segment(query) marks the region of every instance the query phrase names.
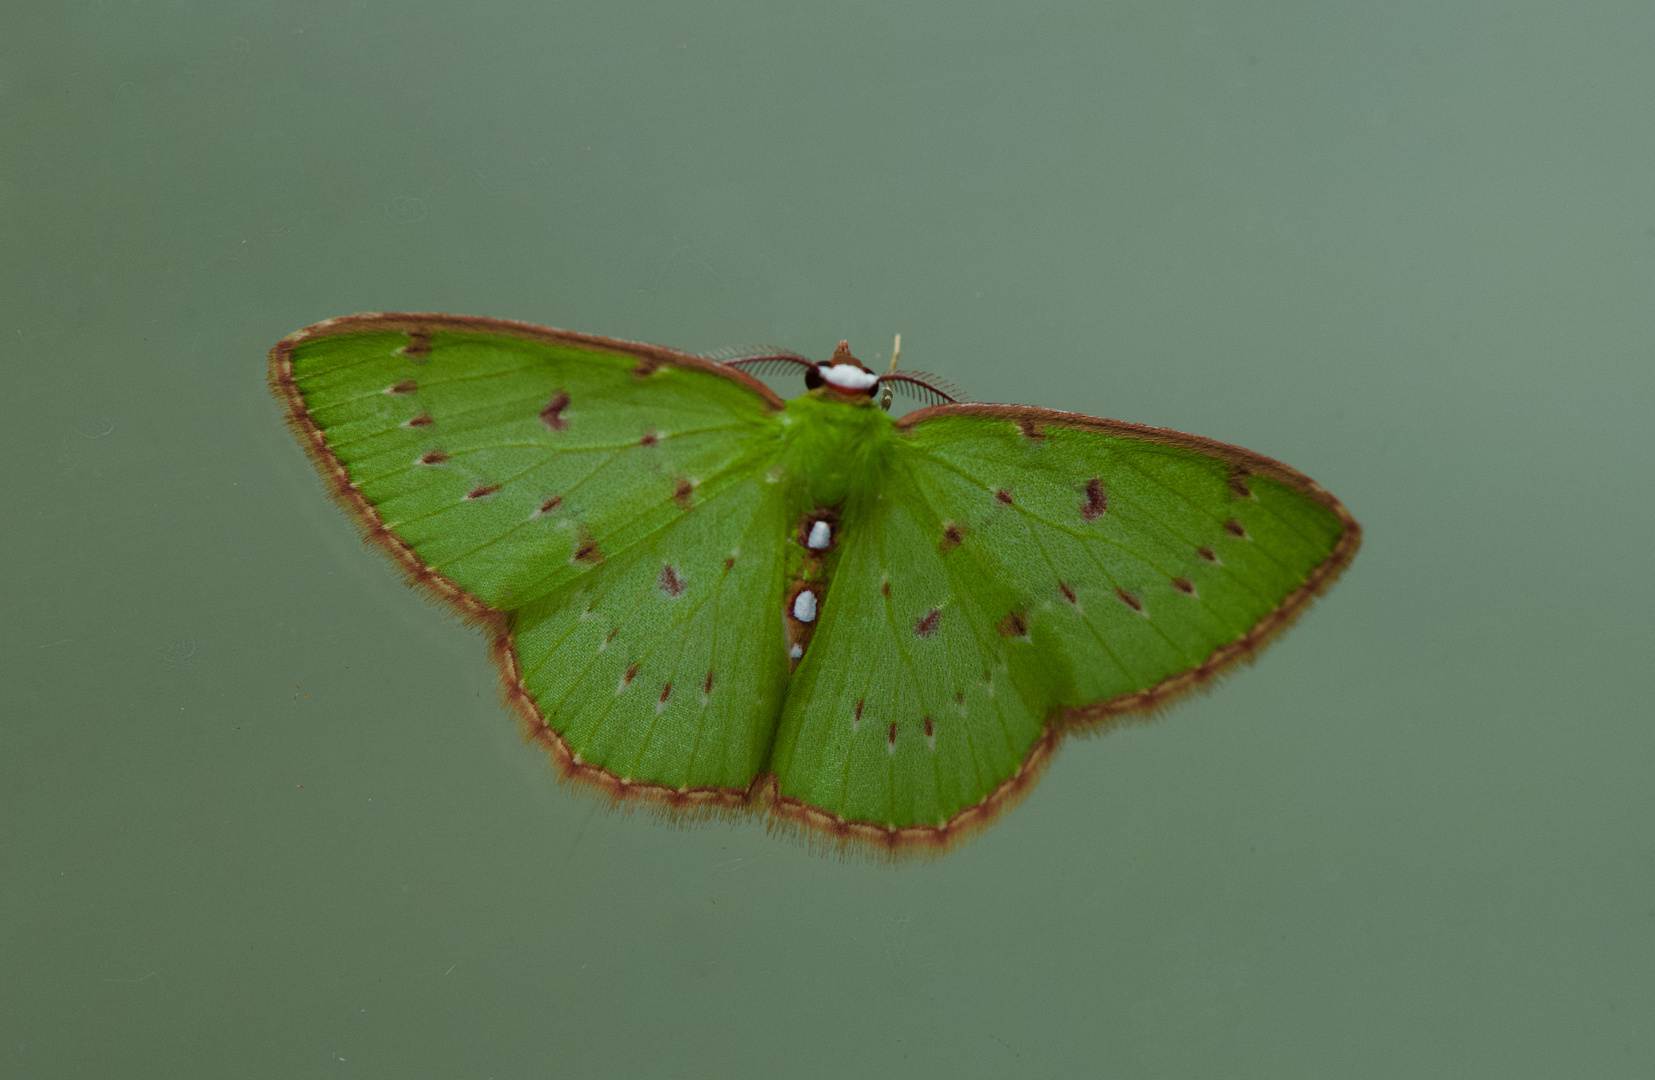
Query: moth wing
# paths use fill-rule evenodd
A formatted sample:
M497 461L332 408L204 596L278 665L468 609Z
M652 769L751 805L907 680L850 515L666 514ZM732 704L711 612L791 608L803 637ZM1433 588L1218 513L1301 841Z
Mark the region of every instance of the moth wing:
M706 360L653 347L492 320L413 315L376 315L334 320L292 335L271 352L271 378L292 423L343 504L416 582L493 628L508 687L531 729L566 769L607 785L636 782L638 790L746 787L767 754L786 668L779 602L735 615L733 597L755 590L780 593L781 486L756 483L776 454L780 400L752 378Z
M952 405L920 410L899 422L908 435L878 490L853 498L842 516L840 562L824 599L818 629L785 703L774 763L784 814L891 845L942 844L988 818L1034 780L1064 729L1155 708L1256 651L1338 575L1359 546L1360 530L1338 501L1309 479L1269 458L1193 436L1064 413L1004 406Z
M783 485L765 483L756 472L724 485L696 510L593 568L573 586L552 592L513 613L507 679L530 702L529 728L565 769L624 797L640 797L684 806L745 804L747 790L768 759L788 671L782 620L784 568L778 537L786 531L789 501Z

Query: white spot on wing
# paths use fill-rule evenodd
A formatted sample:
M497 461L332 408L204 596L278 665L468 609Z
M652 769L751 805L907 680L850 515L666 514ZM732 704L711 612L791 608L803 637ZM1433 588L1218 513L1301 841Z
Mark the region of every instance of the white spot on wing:
M802 657L803 651L802 646L795 644L789 649L789 657L793 659L798 659Z

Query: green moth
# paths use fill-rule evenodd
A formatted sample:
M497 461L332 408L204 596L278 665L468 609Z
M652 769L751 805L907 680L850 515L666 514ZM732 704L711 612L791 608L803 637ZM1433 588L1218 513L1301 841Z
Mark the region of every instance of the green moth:
M361 315L321 322L285 338L270 353L270 379L294 429L336 497L414 582L490 630L506 697L563 776L682 815L751 810L823 841L940 850L986 824L1033 785L1064 736L1155 710L1253 655L1341 573L1360 546L1360 527L1336 499L1306 476L1260 454L1172 431L1036 408L965 403L916 373L870 371L842 344L826 364L782 354L722 362L647 345L494 320L436 315ZM808 390L785 402L749 372L795 367ZM898 419L887 413L893 389L934 401Z

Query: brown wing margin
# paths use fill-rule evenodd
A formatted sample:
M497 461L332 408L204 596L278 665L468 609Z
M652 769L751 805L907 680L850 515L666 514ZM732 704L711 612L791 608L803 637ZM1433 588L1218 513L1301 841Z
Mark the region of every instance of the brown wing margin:
M1099 735L1126 721L1146 721L1184 696L1213 686L1216 680L1241 663L1248 662L1309 607L1314 599L1332 585L1354 557L1361 543L1361 527L1338 500L1309 477L1273 459L1229 444L1170 430L1033 407L974 404L952 404L921 408L897 420L898 429L906 432L928 419L959 414L1003 419L1021 428L1026 438L1038 438L1045 427L1061 426L1191 450L1223 460L1245 474L1271 477L1311 497L1336 514L1344 528L1331 553L1299 587L1241 637L1211 654L1200 666L1172 676L1147 689L1078 707L1069 707L1048 719L1046 728L1016 771L982 801L958 812L942 825L893 828L862 822L848 822L801 801L772 795L772 814L812 834L836 841L868 843L892 856L942 854L989 825L1030 792L1068 734Z
M499 669L502 697L518 716L525 738L540 745L549 755L561 779L583 785L616 802L635 800L655 805L671 816L696 817L739 811L762 802L763 776L749 788L678 789L626 780L607 770L582 763L556 731L550 728L523 684L515 651L511 615L494 609L431 567L385 525L376 508L360 494L311 415L293 375L292 350L301 343L327 337L368 332L405 332L412 342L428 341L434 331L510 336L536 342L577 346L636 359L640 375L666 364L708 372L750 388L773 410L785 409L785 402L755 377L710 360L653 345L563 331L515 321L434 314L365 314L325 320L283 338L269 353L268 383L285 410L286 421L326 483L329 493L355 523L366 542L388 554L407 581L491 635L491 655Z

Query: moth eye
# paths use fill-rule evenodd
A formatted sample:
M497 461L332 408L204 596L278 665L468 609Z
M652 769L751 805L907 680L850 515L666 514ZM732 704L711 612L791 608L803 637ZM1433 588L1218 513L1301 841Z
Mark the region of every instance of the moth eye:
M813 390L823 385L824 379L817 367L813 366L806 370L805 377L805 383L808 389Z

